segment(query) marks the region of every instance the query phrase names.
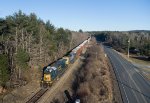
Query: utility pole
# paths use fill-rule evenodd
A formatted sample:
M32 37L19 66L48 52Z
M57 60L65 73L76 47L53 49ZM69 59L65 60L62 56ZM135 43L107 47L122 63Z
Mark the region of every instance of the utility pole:
M128 44L128 59L129 57L129 53L130 43L130 39L129 37Z

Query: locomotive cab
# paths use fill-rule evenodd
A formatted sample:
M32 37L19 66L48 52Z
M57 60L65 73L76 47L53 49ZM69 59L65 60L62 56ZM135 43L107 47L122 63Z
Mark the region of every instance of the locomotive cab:
M52 84L52 80L50 72L51 72L51 68L48 66L49 67L45 67L43 70L43 74L41 83L43 88L44 85L45 86L50 86Z

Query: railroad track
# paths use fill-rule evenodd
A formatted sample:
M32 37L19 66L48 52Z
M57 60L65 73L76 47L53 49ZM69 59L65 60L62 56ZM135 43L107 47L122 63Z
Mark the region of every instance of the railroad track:
M26 103L33 103L37 102L40 98L41 96L42 98L42 95L49 89L40 89L36 94L29 99Z

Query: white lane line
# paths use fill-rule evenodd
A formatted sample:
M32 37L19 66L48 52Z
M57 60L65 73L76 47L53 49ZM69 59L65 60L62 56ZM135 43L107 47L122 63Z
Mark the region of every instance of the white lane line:
M113 49L113 51L123 58L125 60L129 62L130 63L132 63L130 64L136 67L138 67L131 62L126 59L122 56L121 55L119 52ZM149 83L144 76L139 72L138 73L144 80L148 85L150 85L150 81ZM149 65L149 67L150 67L150 66Z
M128 97L127 98L127 93L126 92L123 84L121 82L121 86L122 85L125 96L125 97L127 101L127 103L130 103ZM114 68L116 71L118 75L120 82L121 80L119 73L116 68ZM111 58L111 62L113 59L110 57L112 56L108 56ZM113 65L116 67L116 65L114 63Z
M140 71L134 68L136 72L138 72Z
M133 79L130 73L124 68L125 70L129 75L131 79L136 87L138 91L142 93L140 89L136 83ZM147 103L147 102L144 97L143 94L141 94L143 99L145 102L143 103ZM138 73L140 72L136 69L136 71L134 67L133 69L130 67L128 68L131 68L133 70ZM127 65L128 65L125 61L124 63ZM122 61L121 64L123 65Z
M134 95L138 103L140 103L139 100L139 99L136 94L135 91L132 90L132 92ZM132 82L128 81L130 85L130 87L132 87L131 84L131 83ZM131 79L130 74L128 73L126 74L129 74L129 78ZM122 64L121 63L121 65L122 65ZM123 67L124 69L124 66ZM126 71L126 70L125 69L125 71ZM136 85L135 84L135 86L136 86Z
M145 78L147 77L144 77L139 71L138 73L149 86L150 86L150 82L148 82ZM134 70L137 70L135 67ZM133 63L132 65L134 66Z
M117 58L118 61L120 62L124 69L127 73L134 84L138 90L139 91L142 93L140 89L135 82L130 74L125 68L122 62ZM147 102L142 94L142 97L144 101L144 103L148 103ZM136 98L138 97L136 96L135 94ZM125 62L125 64L126 64L126 63ZM131 68L131 67L130 66L130 68ZM139 102L139 101L138 100L138 102Z
M116 58L120 63L123 66L123 68L127 74L129 75L129 77L133 83L138 90L139 91L141 92L137 85L136 84L129 72L125 69L125 66L123 65L123 62L120 61L119 58L121 59L121 57L119 57L120 55L118 55L118 58ZM133 91L134 96L135 95L136 99L138 100L139 98L137 98L136 94L135 94L135 91ZM145 99L143 98L143 95L142 95L143 100L146 102ZM124 62L126 64L129 65L126 62ZM130 85L130 86L133 87ZM138 102L139 102L139 101Z

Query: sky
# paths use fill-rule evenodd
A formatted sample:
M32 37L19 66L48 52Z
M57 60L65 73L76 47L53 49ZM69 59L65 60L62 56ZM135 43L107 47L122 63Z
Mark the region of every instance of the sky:
M77 31L81 29L84 31L103 31L108 30L113 31L117 31L138 30L150 30L150 0L0 0L1 1L0 10L0 17L4 18L9 15L13 15L13 13L17 12L20 10L25 13L27 14L34 13L40 18L45 21L50 20L52 24L54 24L57 28L59 27L63 27L63 28L72 30Z

